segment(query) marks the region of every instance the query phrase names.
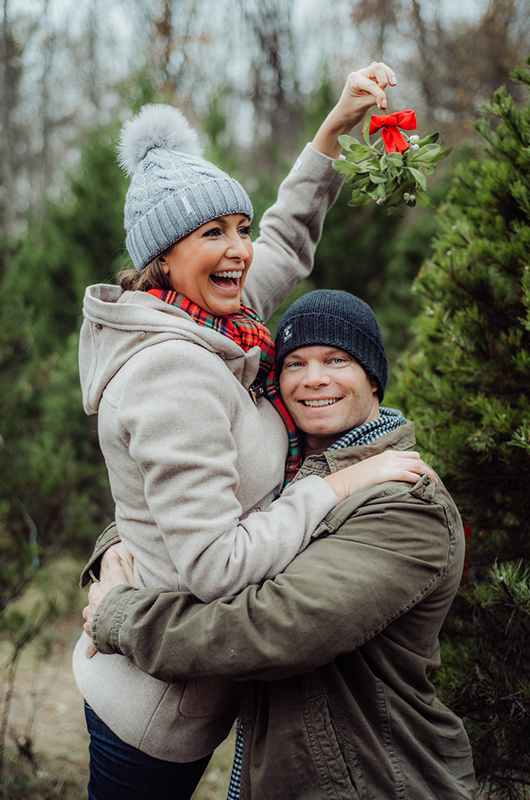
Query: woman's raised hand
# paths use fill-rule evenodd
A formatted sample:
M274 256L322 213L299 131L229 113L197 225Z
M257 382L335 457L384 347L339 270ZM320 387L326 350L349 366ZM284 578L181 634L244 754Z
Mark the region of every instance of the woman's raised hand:
M437 480L435 473L421 458L420 454L414 451L393 451L389 450L366 459L332 474L325 478L341 502L352 494L366 488L389 481L402 481L417 483L425 473L436 484Z
M316 149L332 158L338 158L342 150L337 140L340 135L349 133L353 127L363 119L368 109L375 105L384 113L387 106L387 98L384 90L388 86L395 86L397 82L394 71L382 62L373 62L370 66L353 72L349 74L338 102L321 125L312 143Z

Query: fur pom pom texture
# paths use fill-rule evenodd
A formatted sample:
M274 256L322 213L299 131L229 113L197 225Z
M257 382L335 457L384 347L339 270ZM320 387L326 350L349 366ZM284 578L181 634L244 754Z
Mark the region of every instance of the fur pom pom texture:
M201 156L203 151L196 131L189 124L183 113L178 109L168 105L160 104L145 105L136 116L123 125L118 146L119 163L128 175L132 176L141 162L152 148L161 148L185 154L194 157Z

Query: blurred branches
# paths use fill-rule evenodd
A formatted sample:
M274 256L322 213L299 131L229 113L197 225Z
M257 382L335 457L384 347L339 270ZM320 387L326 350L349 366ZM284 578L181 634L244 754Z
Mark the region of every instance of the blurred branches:
M428 0L332 0L324 8L314 0L150 0L38 0L30 5L19 0L3 0L0 24L0 123L2 127L0 150L0 232L12 236L24 230L28 210L42 211L43 190L57 198L64 187L63 171L76 168L79 143L88 127L128 114L127 101L140 73L150 76L154 96L182 107L194 122L204 119L215 96L227 118L226 135L240 147L252 148L256 171L273 169L278 153L290 159L298 148L305 105L320 84L325 67L332 83L342 83L347 70L375 60L386 60L398 71L399 83L390 100L398 107L415 107L423 130L443 126L452 144L466 132L470 134L478 108L523 60L530 48L530 26L524 0L481 0L458 7L453 3Z

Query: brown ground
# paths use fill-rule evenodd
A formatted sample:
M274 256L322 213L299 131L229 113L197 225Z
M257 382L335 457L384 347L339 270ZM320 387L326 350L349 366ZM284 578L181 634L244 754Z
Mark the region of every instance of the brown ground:
M88 779L88 736L85 726L82 698L77 688L71 669L71 654L81 630L81 617L76 613L67 616L53 626L52 635L54 640L52 657L46 660L36 658L35 648L31 648L24 654L18 670L15 691L11 708L8 741L13 745L15 738L21 743L29 736L36 770L51 777L58 788L65 782L69 787L67 795L60 795L71 800L86 800L86 786ZM222 800L226 798L233 747L233 734L216 752L208 769L194 795L192 800ZM29 770L29 760L23 759Z

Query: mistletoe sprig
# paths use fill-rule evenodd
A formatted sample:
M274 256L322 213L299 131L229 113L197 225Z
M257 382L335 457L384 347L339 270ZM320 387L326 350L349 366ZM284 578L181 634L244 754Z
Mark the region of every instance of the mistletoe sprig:
M427 194L427 176L433 173L437 163L447 157L453 148L443 150L444 140L438 145L439 132L434 133L422 138L405 134L399 129L414 130L417 126L415 111L408 110L389 115L371 116L369 128L363 127L364 144L353 137L346 135L339 137L339 141L345 152L345 159L335 160L332 165L339 172L347 176L346 182L352 187L352 197L348 206L363 206L374 200L379 205L386 206L389 214L393 214L402 203L410 207L417 204L425 208L432 209L434 205ZM370 135L381 130L381 135L374 143L370 144Z

